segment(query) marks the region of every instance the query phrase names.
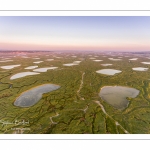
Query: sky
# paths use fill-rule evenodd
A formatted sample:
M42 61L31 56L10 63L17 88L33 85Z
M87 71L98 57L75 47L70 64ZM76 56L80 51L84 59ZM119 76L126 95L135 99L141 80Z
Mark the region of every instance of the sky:
M54 51L58 50L79 51L150 51L150 16L88 16L28 16L0 16L0 50L50 50Z

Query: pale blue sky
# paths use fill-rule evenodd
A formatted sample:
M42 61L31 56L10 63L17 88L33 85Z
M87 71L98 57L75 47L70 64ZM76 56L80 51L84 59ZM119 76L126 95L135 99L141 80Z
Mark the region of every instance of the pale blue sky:
M13 50L30 50L28 49L35 50L111 50L130 51L128 50L135 51L150 50L150 17L137 17L139 16L131 17L125 17L121 16L117 17L113 16L109 17L105 16L104 17L100 16L99 17L95 16L90 16L92 17L86 16L87 17L82 16L76 17L72 16L68 17L37 16L33 17L32 16L26 17L11 17L13 16L8 17L4 17L0 16L0 49Z

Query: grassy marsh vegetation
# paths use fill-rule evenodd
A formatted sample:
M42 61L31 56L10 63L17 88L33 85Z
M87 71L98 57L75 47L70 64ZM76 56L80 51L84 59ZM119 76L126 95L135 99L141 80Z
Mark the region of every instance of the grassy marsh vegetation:
M21 64L21 66L10 70L0 69L0 111L1 109L0 118L0 133L20 133L16 128L24 129L21 133L33 134L37 133L50 134L109 134L124 134L126 129L130 134L146 134L150 133L150 80L150 65L140 63L148 61L147 57L135 56L132 53L130 57L122 56L122 60L118 61L109 60L108 58L112 58L116 59L120 56L112 56L105 54L105 58L103 54L91 54L92 57L97 56L96 59L104 60L101 62L95 62L91 60L89 54L74 54L78 57L71 57L73 54L58 54L50 53L48 57L44 52L42 55L37 54L40 59L39 61L44 61L37 66L40 67L48 67L53 66L59 68L55 70L49 70L46 72L33 76L29 76L13 80L9 78L14 74L26 71L24 68L35 65L33 60L34 55L29 55L29 58L23 58L20 56L14 57L12 62L1 62L0 66L15 64ZM136 98L128 98L129 102L129 106L123 110L119 110L114 108L101 99L98 94L103 86L115 86L115 85L132 87L138 89L140 92ZM42 98L38 103L33 106L25 108L14 106L13 104L17 97L23 92L34 87L47 83L56 84L62 87L58 90L43 94ZM97 70L104 69L108 69L106 68L121 70L122 72L113 76L109 76L96 73ZM72 66L62 66L65 64L80 60L82 57L83 61L78 65ZM132 67L144 67L149 68L148 71L133 71ZM101 107L93 101L99 101L109 116L104 113ZM77 92L83 80L83 84L79 91L80 97L78 96ZM112 64L111 66L102 66L103 63ZM129 61L130 58L135 58L135 57L139 59L133 61ZM46 59L55 59L51 61L46 61ZM85 73L83 79L82 78L82 73ZM62 58L57 58L53 55L60 57ZM15 124L16 120L19 121ZM24 120L27 123L23 123ZM119 126L116 122L120 124Z

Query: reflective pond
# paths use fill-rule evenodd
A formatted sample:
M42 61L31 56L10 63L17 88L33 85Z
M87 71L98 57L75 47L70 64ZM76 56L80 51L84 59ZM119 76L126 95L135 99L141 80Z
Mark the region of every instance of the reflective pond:
M60 86L52 84L43 84L45 85L41 85L36 87L24 92L18 97L14 103L15 106L24 107L28 107L32 106L38 102L42 97L43 94L46 93L56 90L60 88Z
M108 75L115 75L117 73L121 73L123 71L112 69L102 69L95 72L97 72L98 73Z
M114 108L121 109L121 110L124 109L128 106L129 102L126 98L128 98L126 97L134 98L139 94L139 90L138 90L134 88L125 87L119 86L107 86L103 87L100 91L99 96L105 101L109 104L113 106Z

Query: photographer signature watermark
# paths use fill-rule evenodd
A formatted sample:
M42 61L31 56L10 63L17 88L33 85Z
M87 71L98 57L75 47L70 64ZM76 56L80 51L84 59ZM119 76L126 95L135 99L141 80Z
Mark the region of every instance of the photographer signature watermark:
M11 128L11 130L15 130L16 132L16 130L21 131L30 130L30 128Z
M11 128L12 131L13 129L13 133L18 134L23 134L25 130L26 131L29 131L31 129L29 128Z
M6 121L2 120L0 120L0 124L2 124L2 126L13 125L17 126L18 125L28 125L29 124L29 120L27 121L26 122L23 118L23 120L16 120L13 122Z

